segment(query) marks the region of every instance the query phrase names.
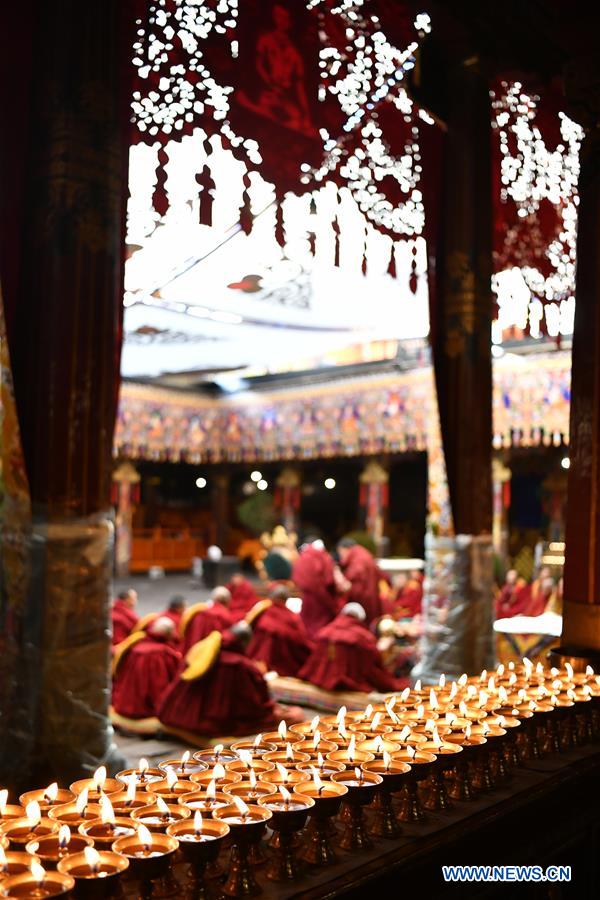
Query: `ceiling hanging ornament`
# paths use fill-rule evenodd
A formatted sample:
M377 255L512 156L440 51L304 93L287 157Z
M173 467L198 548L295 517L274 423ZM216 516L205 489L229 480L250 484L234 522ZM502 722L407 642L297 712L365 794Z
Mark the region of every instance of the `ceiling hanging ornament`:
M247 235L251 233L253 225L253 218L249 193L250 179L248 172L245 172L243 178L243 184L242 203L239 214L239 223L242 231Z
M157 179L152 198L152 205L158 216L162 219L168 211L169 205L166 188L166 184L167 176L166 169L169 159L168 153L164 147L160 146L158 152L156 173Z

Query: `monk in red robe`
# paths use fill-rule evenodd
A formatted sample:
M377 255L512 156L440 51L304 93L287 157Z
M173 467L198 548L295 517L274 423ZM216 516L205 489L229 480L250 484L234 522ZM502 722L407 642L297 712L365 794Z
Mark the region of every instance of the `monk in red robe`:
M523 598L522 591L527 585L524 579L520 578L516 569L511 569L506 572L505 582L500 591L496 601L496 619L511 617L521 612L514 612L523 608L522 600Z
M340 607L340 603L336 583L334 562L325 549L322 541L316 539L309 541L301 548L300 555L294 563L292 571L292 580L299 589L302 599L301 616L308 634L313 634L334 619Z
M111 614L112 622L112 642L113 646L119 643L129 636L133 629L139 621L139 617L135 610L137 602L137 592L132 589L120 591L113 603Z
M232 576L230 581L226 586L230 593L231 599L229 610L234 621L240 621L260 599L253 586L248 579L244 578L241 574L237 573Z
M157 715L167 730L177 733L210 737L233 735L250 735L273 728L283 718L290 722L289 709L280 707L271 698L267 682L255 663L244 656L227 648L228 639L216 631L193 646L182 663L175 679L162 696ZM238 622L232 628L230 634L236 639L240 628L249 629L246 623Z
M393 594L391 598L392 612L395 618L412 618L416 615L420 615L422 609L423 587L423 578L422 573L417 570L412 570L408 573L400 573L394 580L394 585Z
M338 553L343 574L350 583L350 588L346 596L347 601L359 604L365 610L367 625L382 616L383 610L379 593L379 570L374 558L370 552L350 538L343 538L338 545Z
M234 619L229 609L231 594L227 588L220 586L213 590L208 604L200 603L188 608L182 618L180 628L180 634L182 641L182 652L186 653L190 647L206 637L214 631L225 632L234 624Z
M116 647L113 659L113 679L112 706L119 715L132 719L142 719L156 716L158 701L174 678L181 660L181 654L172 645L170 641L175 633L174 623L167 617L159 617L149 626L147 634L141 631L132 634Z
M310 654L313 647L301 617L286 607L289 591L283 586L277 586L271 592L269 605L264 608L251 624L253 629L252 637L246 651L247 656L264 665L267 671L276 671L279 675L296 677Z
M162 612L161 615L171 619L174 623L177 631L179 633L181 622L186 606L186 599L181 595L174 595L169 602L167 609Z
M328 691L344 690L370 692L375 691L386 693L401 690L404 686L403 681L396 679L384 669L375 636L366 628L366 614L359 604L349 602L332 622L320 630L316 637L316 646L298 677Z
M552 578L550 569L545 566L541 568L537 577L526 589L523 589L520 599L520 604L523 610L519 614L533 617L541 615L545 610L550 599L554 588L554 583Z

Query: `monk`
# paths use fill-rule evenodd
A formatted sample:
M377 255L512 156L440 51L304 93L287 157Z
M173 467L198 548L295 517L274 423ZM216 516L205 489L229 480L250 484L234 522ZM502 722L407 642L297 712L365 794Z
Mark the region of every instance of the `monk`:
M422 609L423 587L423 574L417 570L410 570L410 573L400 572L394 580L393 592L391 597L392 611L395 618L412 618L416 615L420 615Z
M186 608L186 599L181 595L174 595L171 599L167 608L161 615L171 619L174 623L178 633L179 631L182 617Z
M289 709L279 707L270 696L267 682L255 663L244 656L227 648L228 636L215 631L191 648L179 668L176 678L163 694L159 706L158 717L167 730L182 734L212 737L234 735L250 735L273 728L283 718L290 722ZM250 630L244 621L233 625L230 632L233 638L240 640L239 629Z
M328 691L344 690L368 692L392 692L404 688L404 683L396 679L384 669L375 636L365 627L366 617L364 609L358 604L353 602L345 605L335 619L319 631L316 637L316 646L298 677Z
M522 610L519 614L533 617L541 615L545 610L554 589L554 584L550 569L546 566L542 566L537 577L527 589L523 589L522 595L520 599L520 603Z
M226 586L230 593L231 597L231 601L229 606L229 610L235 622L241 620L260 599L253 586L248 579L244 578L241 574L237 573L232 576L230 581Z
M234 619L229 609L231 594L227 588L222 586L214 588L211 594L209 603L198 603L188 608L182 618L180 626L180 634L182 641L182 652L186 653L190 647L214 631L223 632L230 628L234 623Z
M120 592L113 603L111 614L112 622L112 644L115 646L128 637L140 619L135 611L137 603L137 592L131 588Z
M504 585L502 587L496 600L496 618L498 619L510 617L519 613L514 611L519 608L517 601L523 588L527 586L523 578L519 578L517 569L509 569L506 573Z
M383 611L379 593L379 570L372 554L365 548L350 538L343 538L338 545L338 552L341 568L344 576L350 583L350 588L346 597L347 601L359 604L365 610L367 625L382 615Z
M299 589L302 599L301 616L308 634L314 634L335 618L340 607L336 583L334 562L326 550L321 540L309 538L301 548L299 557L294 563L292 571L292 580Z
M286 587L280 585L273 588L270 594L270 603L262 609L252 623L253 630L252 637L246 651L247 656L264 665L267 671L274 671L283 676L297 677L300 670L310 655L313 645L309 639L302 618L285 606L290 592Z
M147 634L142 631L134 632L116 647L113 659L113 681L112 704L114 709L119 715L132 719L142 719L156 716L158 700L173 680L181 660L181 654L170 643L175 634L175 625L171 619L161 616L149 626Z

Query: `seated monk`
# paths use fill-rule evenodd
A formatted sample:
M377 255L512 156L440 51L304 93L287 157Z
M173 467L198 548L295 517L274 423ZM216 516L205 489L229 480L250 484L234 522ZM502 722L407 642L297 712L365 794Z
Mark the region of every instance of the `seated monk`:
M242 628L245 633L251 631L245 622L238 622L225 636L216 631L190 648L174 680L164 693L159 704L158 717L166 729L174 732L212 737L232 735L249 735L271 729L283 718L290 722L289 711L275 704L269 693L268 684L256 664L239 653L228 649L229 636L239 640Z
M148 632L138 631L131 634L115 648L112 665L113 675L112 706L119 715L132 719L139 719L153 717L157 715L157 702L174 678L181 660L181 654L169 643L175 634L175 626L171 619L159 616L148 628Z
M338 545L338 551L341 569L346 580L351 583L346 597L347 601L359 604L365 610L367 625L382 616L383 610L379 593L379 570L373 555L364 547L358 544L352 538L343 538Z
M135 610L137 602L137 592L131 588L120 592L114 601L111 612L112 624L112 642L113 646L122 642L132 632L139 620L139 618Z
M229 605L231 601L231 594L227 588L221 586L215 588L211 594L209 603L197 603L187 609L182 617L180 627L180 636L182 640L182 652L186 653L191 647L214 631L224 632L234 624L234 619L229 609Z
M308 538L293 566L292 573L292 580L299 590L302 598L301 616L308 633L313 634L334 619L340 607L335 577L335 565L321 540Z
M174 623L178 633L179 631L182 617L186 608L186 599L181 595L174 595L171 599L167 608L161 615L171 619Z
M506 618L518 614L515 610L520 608L522 597L521 592L527 585L524 579L520 578L516 569L511 569L506 572L505 582L498 595L496 601L496 619ZM517 605L517 599L519 599L519 605Z
M316 637L316 646L298 677L328 691L342 690L391 692L402 689L404 684L396 679L384 669L376 638L365 626L366 616L364 609L357 603L349 603L344 606L338 616L329 624L320 630Z
M525 593L525 600L522 615L535 617L540 615L544 612L554 590L554 584L550 569L544 565L540 570L537 577L529 587L529 594Z
M399 573L394 580L394 591L391 599L392 605L392 611L395 618L411 618L421 613L422 609L423 587L423 574L417 570L412 570L408 573Z
M252 626L252 636L246 651L248 657L264 665L267 671L276 671L279 675L297 677L299 671L306 661L314 645L309 639L303 622L299 615L285 607L290 592L286 587L279 585L272 589L269 600L261 602L255 607L256 613L253 617L253 610L248 613L246 619Z
M231 601L229 607L229 611L235 622L238 621L244 617L260 599L254 588L248 579L244 578L241 574L237 573L232 576L230 581L226 586L230 593L231 597Z

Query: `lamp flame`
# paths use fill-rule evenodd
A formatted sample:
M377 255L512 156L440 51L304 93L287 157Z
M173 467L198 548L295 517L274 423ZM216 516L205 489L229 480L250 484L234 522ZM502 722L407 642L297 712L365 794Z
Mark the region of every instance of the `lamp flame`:
M399 737L401 742L405 741L410 737L411 731L410 727L407 725L405 725L401 732Z
M324 785L322 780L319 775L318 771L314 768L312 768L313 781L315 788L320 795L323 789Z
M33 828L38 825L41 819L41 811L39 803L34 800L26 804L26 816L29 826Z
M216 782L214 777L209 783L206 789L206 797L213 801L216 799Z
M0 872L5 873L7 864L6 859L6 855L3 847L1 845L0 848Z
M502 663L498 665L496 672L498 677L502 677L503 673L504 675L505 667Z
M156 803L157 808L163 816L168 816L170 813L169 808L165 801L161 796L157 796Z
M321 741L321 733L318 729L314 734L313 741L313 748L315 751L318 747Z
M319 752L317 756L317 761L319 769L322 770L324 766L324 758L321 752Z
M109 798L103 794L100 798L99 804L100 806L100 816L103 823L114 825L115 823L115 816L112 804Z
M126 800L128 804L132 803L135 799L136 794L137 780L134 774L128 779L128 783L126 795Z
M200 835L202 833L203 823L202 815L199 809L195 812L194 819L194 830L196 835Z
M447 725L451 725L455 722L458 717L457 716L454 712L450 711L449 710L446 714L445 718Z
M105 766L100 766L94 774L93 779L93 788L96 792L100 793L106 781L107 775L107 771Z
M250 811L248 805L238 796L234 796L233 801L241 817L244 819L247 817Z
M432 688L429 695L430 705L432 709L436 709L440 707L438 702L436 693L434 689Z
M416 711L418 719L422 719L424 715L425 709L424 711L424 706L423 704L419 704Z
M394 708L396 704L398 699L396 695L393 695L392 697L388 699L385 705L388 712Z
M375 753L381 753L383 749L383 741L382 736L378 735L375 739L374 744Z
M458 679L458 685L462 687L462 686L466 685L467 681L468 681L468 677L466 673L463 673Z
M140 775L145 775L149 768L149 764L146 758L140 758L138 766L138 770Z
M46 873L45 869L37 862L32 862L31 864L30 871L33 878L37 883L38 885L42 885L45 879Z
M291 799L291 795L289 791L288 791L284 785L279 786L279 791L287 808L289 806Z
M410 694L410 687L407 687L401 692L400 697L400 701L403 702L409 698Z
M363 718L370 719L372 716L373 712L373 708L372 704L368 704L366 708L365 709Z
M182 755L180 766L182 770L185 770L185 768L189 760L191 755L189 750L186 750Z
M421 679L418 679L415 683L414 688L415 692L420 692L422 689L422 684Z
M249 768L251 767L253 756L252 758L252 754L249 750L243 749L237 750L239 758L246 767Z
M54 802L58 795L58 785L55 781L45 789L44 794L44 800L50 803Z
M459 706L459 710L460 712L462 717L467 717L468 711L467 705L464 701L460 701Z
M58 843L60 849L65 849L68 845L71 839L71 833L70 828L66 825L62 825L59 830L58 835Z
M509 686L513 686L517 681L517 676L515 672L512 672L508 680Z
M594 675L594 670L592 666L587 664L585 672L586 676L590 677Z
M293 762L295 757L294 756L294 752L292 747L290 743L287 743L286 748L286 760ZM315 747L317 746L316 744Z
M442 743L438 732L437 727L434 726L433 732L432 735L432 741L437 748L441 747Z
M169 790L172 791L176 785L178 780L177 775L173 769L170 765L166 770L166 780Z
M214 748L214 755L215 759L218 759L224 748L224 744L216 744Z
M255 789L257 781L255 771L252 767L249 773L249 781L252 789Z
M467 739L470 739L471 735L472 728L470 723L469 722L465 728L465 735Z
M153 842L152 834L146 826L140 825L137 829L138 838L145 851L149 852Z
M259 748L263 740L263 736L262 733L260 733L256 735L256 736L253 743L254 748Z
M371 722L370 729L373 733L378 727L380 723L382 716L380 712L377 712L373 717Z
M212 772L213 780L223 780L226 776L226 772L223 765L217 762L214 767Z
M486 681L488 676L487 669L483 669L480 675L479 681L482 683Z
M314 734L318 728L320 720L320 717L316 714L311 721L310 726L310 731Z
M390 768L391 764L391 756L389 752L384 750L383 755L383 761L387 772Z
M493 693L495 690L495 680L493 676L489 676L491 677L488 679L487 688L488 692Z
M89 791L86 786L81 792L76 799L75 804L76 810L80 816L84 816L86 808L88 804Z
M568 662L566 662L565 665L565 669L567 673L569 680L573 680L574 672L572 665Z
M354 772L355 772L355 776L359 782L360 783L362 783L364 779L364 774L360 768L361 767L355 767Z
M425 730L430 731L432 732L435 727L435 720L431 719L428 719L425 724Z
M99 853L92 847L86 846L83 851L85 859L87 864L91 869L92 873L96 873L100 864L101 860Z
M287 731L287 725L285 720L281 720L278 727L278 734L282 741L286 741Z
M446 677L444 673L442 673L439 678L439 686L440 688L444 688L446 683Z
M412 759L415 755L416 751L415 750L411 745L407 745L406 750L407 755Z
M277 762L276 765L277 770L281 778L283 783L287 783L289 779L289 772L284 766Z
M338 732L339 736L345 740L349 739L348 738L348 734L344 724L343 722L339 725L338 730Z
M3 816L5 813L8 800L8 790L3 788L0 792L0 816Z
M356 741L355 736L356 735L352 734L348 747L347 752L347 756L350 763L354 763L355 751L355 747Z
M347 708L345 706L340 707L336 716L336 720L339 726L345 722L345 718L347 713Z
M455 697L458 691L458 686L457 684L454 680L451 685L449 696L451 700Z

